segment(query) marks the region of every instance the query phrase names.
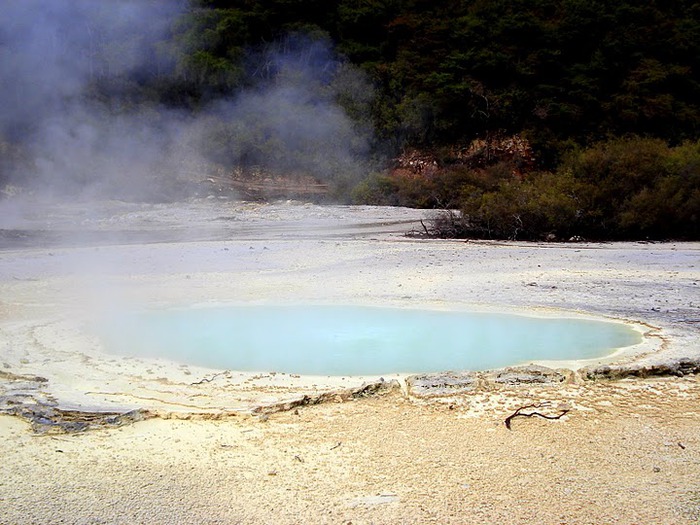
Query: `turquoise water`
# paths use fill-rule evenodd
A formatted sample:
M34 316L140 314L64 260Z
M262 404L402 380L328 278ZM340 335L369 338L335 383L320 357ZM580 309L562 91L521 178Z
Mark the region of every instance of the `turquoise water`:
M627 326L599 321L558 318L533 318L519 315L351 306L229 306L224 307L149 311L114 317L98 329L108 352L124 355L162 357L181 362L221 369L248 371L267 371L320 375L367 375L489 369L541 360L584 359L605 356L617 348L640 343L641 335Z

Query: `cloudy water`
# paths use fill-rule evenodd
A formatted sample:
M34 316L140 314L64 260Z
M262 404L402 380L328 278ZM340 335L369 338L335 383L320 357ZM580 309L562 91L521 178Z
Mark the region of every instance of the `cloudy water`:
M201 366L242 371L270 371L314 375L372 375L460 370L482 370L543 360L574 360L602 357L619 348L641 343L641 334L619 323L567 318L535 318L520 315L350 306L228 306L202 308L149 311L114 317L97 327L107 351L115 354L159 357Z

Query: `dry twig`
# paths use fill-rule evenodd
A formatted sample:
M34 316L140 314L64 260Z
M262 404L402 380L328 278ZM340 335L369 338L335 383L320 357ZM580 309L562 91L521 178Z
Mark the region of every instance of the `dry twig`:
M560 410L559 414L555 415L548 415L535 411L526 413L522 412L523 410L540 408L549 406L549 403L541 403L537 404L533 404L520 407L512 414L505 419L504 423L507 429L511 430L511 421L516 417L531 417L536 416L551 420L555 420L559 419L569 412L569 409Z

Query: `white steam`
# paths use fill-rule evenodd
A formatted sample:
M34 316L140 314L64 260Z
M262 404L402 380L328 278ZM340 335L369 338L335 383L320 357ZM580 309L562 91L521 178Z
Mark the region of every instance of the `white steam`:
M136 78L172 78L176 75L177 41L170 32L187 8L184 3L170 0L126 0L102 2L91 0L4 0L0 26L0 187L8 183L62 196L148 200L162 200L189 196L211 168L226 171L255 167L276 173L309 175L327 181L354 180L365 174L371 133L366 116L373 90L361 74L334 54L328 41L293 36L263 51L249 52L247 88L197 110L167 107L130 96ZM353 112L352 120L338 102Z

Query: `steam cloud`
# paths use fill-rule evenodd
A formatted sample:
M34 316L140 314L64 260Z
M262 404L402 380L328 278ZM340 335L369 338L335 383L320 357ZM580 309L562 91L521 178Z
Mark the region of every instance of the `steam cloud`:
M118 2L96 2L92 0L5 0L0 25L0 190L8 183L61 195L146 200L186 197L214 163L225 169L256 166L264 170L309 175L326 180L353 179L364 174L371 131L359 116L371 103L371 87L356 70L336 56L327 42L296 36L249 54L248 89L213 102L196 112L133 100L119 91L119 81L173 75L178 54L169 30L186 9L184 3L162 0L122 0ZM341 99L358 113L352 120L336 102ZM109 86L110 94L98 88L104 80Z
M223 162L240 166L257 165L270 171L309 174L323 180L343 178L352 179L361 176L367 169L366 160L371 129L360 122L352 121L336 102L339 97L361 113L367 113L372 96L372 89L357 70L339 60L333 53L329 43L300 36L292 36L253 56L251 62L258 65L250 73L258 89L245 90L233 99L214 104L212 108L213 119L218 122L219 129L213 126L214 136L207 138L201 149ZM216 134L230 137L229 141L217 145Z

